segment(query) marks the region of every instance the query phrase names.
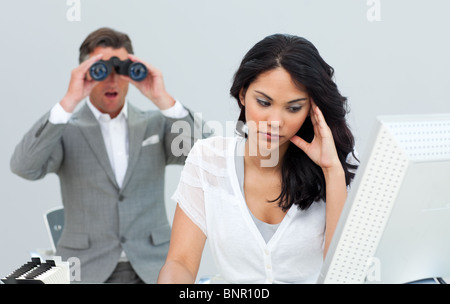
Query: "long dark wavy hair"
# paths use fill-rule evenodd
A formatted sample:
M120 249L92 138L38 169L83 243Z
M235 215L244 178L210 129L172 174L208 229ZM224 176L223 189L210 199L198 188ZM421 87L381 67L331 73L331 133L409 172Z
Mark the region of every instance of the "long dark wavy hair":
M250 49L243 59L234 77L230 93L236 100L241 110L236 129L240 135L246 136L242 126L246 123L245 108L240 101L240 93L242 89L244 94L252 82L262 73L280 67L284 68L290 75L295 83L305 86L310 96L321 110L331 131L336 145L337 153L345 173L346 184L349 185L354 176L357 165L347 163L346 158L351 152L354 158L354 138L346 122L347 106L347 98L341 95L333 79L334 69L323 60L315 46L307 40L301 37L283 34L274 34L263 39ZM298 147L290 143L281 165L282 175L282 189L279 197L270 202L279 201L279 206L286 212L293 204L304 210L308 209L312 203L321 199L326 200L325 180L322 169L317 165ZM314 129L309 116L296 134L310 143L314 137Z

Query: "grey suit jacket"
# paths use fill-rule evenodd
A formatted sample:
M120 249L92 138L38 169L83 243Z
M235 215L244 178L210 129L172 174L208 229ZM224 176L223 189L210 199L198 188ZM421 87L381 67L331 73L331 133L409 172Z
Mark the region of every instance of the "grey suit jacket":
M31 129L17 146L10 162L12 171L22 177L32 180L43 178L47 173L54 172L59 177L65 216L65 223L62 235L57 246L57 254L65 260L71 257L79 257L81 264L81 282L104 282L113 272L123 249L137 274L147 283L155 282L167 255L171 230L167 219L164 200L164 183L165 165L170 164L183 164L188 153L194 142L194 134L201 134L202 123L195 120L191 111L187 117L182 119L184 124L190 126L191 132L171 133L171 127L177 120L165 117L158 111L140 111L129 103L128 108L129 147L129 163L122 187L118 188L108 157L99 124L86 104L74 114L67 124L54 125L48 121L49 113L43 116ZM171 145L174 138L177 142L184 141L183 154L171 153Z

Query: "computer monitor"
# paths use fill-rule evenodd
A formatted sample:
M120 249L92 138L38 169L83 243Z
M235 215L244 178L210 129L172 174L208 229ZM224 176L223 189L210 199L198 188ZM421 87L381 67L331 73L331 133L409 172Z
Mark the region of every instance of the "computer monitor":
M317 283L407 283L430 278L450 278L450 114L436 114L434 115L406 115L377 117L377 124L368 149L359 158L361 162L348 194L348 199L345 205L332 240Z

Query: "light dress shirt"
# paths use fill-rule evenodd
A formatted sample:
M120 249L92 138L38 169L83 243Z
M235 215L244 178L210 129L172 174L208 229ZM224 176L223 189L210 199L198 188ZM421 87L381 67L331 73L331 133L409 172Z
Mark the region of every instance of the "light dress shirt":
M101 113L91 102L88 97L86 103L99 123L110 163L116 178L116 182L121 188L128 164L129 146L128 127L127 129L128 102L126 101L120 113L114 118L112 120L109 114ZM67 123L72 115L72 113L66 112L58 102L50 111L49 122L53 124L63 124ZM163 115L170 118L181 118L187 116L188 112L179 101L176 100L175 104L170 108L164 110L160 110ZM122 253L120 261L127 261L124 251Z
M115 175L118 186L121 188L128 164L129 149L128 145L129 141L128 135L127 120L128 110L127 112L128 102L125 102L124 106L118 116L112 119L109 114L101 113L92 103L88 98L87 100L87 104L99 123L112 169ZM52 109L50 113L49 122L55 124L62 124L67 123L72 115L72 113L66 112L58 102ZM181 118L187 116L188 112L179 101L176 101L174 105L170 108L165 110L160 110L163 115L172 118Z

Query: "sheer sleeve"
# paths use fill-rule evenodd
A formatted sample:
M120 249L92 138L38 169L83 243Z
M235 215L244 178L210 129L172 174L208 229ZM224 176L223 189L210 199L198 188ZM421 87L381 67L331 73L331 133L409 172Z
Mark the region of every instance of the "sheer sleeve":
M204 193L200 167L199 169L199 164L202 160L200 150L201 152L200 145L201 139L194 145L187 158L184 167L181 173L180 180L176 190L172 197L173 200L177 202L180 207L185 213L202 231L207 236L205 208Z

